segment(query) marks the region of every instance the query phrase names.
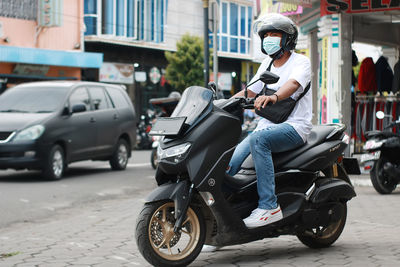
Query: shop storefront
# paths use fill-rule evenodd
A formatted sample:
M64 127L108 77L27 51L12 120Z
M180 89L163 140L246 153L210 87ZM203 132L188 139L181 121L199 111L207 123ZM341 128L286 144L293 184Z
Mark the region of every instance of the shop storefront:
M363 1L359 0L337 1L322 0L324 1L313 1L313 6L304 10L298 20L301 32L309 37L313 74L313 87L318 88L315 98L317 104L314 110L317 123L345 123L348 127L348 132L353 138L355 145L349 153L361 152L362 143L365 139L364 134L366 130L382 129L382 122L377 122L373 112L382 109L397 119L397 103L400 99L398 95L399 88L392 89L395 75L395 64L399 61L400 39L400 1ZM378 57L373 60L369 54L359 58L362 76L353 78L352 66L354 57L352 51L358 43L370 44L379 47L380 53ZM364 59L370 62L365 63Z
M81 80L81 70L85 68L100 68L103 60L101 53L73 52L57 50L51 50L21 47L7 46L0 46L0 80L1 86L0 93L7 88L19 83L42 80Z

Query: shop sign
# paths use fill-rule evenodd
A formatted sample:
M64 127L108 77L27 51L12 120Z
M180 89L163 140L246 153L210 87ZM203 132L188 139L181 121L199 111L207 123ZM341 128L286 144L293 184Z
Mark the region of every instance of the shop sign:
M320 83L321 97L321 103L320 112L321 110L320 119L320 123L322 124L326 124L327 122L327 107L328 81L328 37L324 37L322 40L322 51L320 71L321 71L320 75L321 79Z
M136 71L135 74L135 81L140 82L144 82L148 79L147 78L146 72L140 71Z
M47 73L49 69L49 66L45 65L41 65L23 64L16 64L16 65L13 71L13 74L24 75L41 76L45 76Z
M270 0L263 0L261 3L261 12L260 16L267 15L265 14L272 13L279 13L286 16L289 15L302 14L303 12L303 8L302 6L291 3L283 3Z
M341 13L358 13L373 12L395 10L400 10L400 0L322 0L321 3L320 10L321 16L332 14Z
M153 84L155 84L159 82L161 78L161 74L158 68L156 67L152 67L150 70L149 74L150 80Z
M312 7L312 0L279 0L276 2L282 2L286 3L299 5L303 7Z
M63 8L63 0L39 0L38 15L38 25L44 27L58 27L62 25Z
M129 84L133 84L133 80L134 66L130 64L110 63L103 63L100 69L99 74L99 81L102 82L118 83Z

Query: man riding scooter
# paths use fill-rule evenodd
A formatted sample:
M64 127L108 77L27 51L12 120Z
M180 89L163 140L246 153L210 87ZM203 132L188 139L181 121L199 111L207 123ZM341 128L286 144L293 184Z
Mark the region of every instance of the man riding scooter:
M245 159L251 154L253 158L257 175L257 184L259 197L259 206L244 221L248 228L259 227L279 220L283 217L275 193L275 181L274 168L272 160L272 153L288 151L304 144L312 126L311 122L312 116L312 102L311 89L299 102L298 105L289 117L287 121L277 124L264 118L259 121L255 130L237 146L230 162L228 172L232 177L238 172ZM257 21L254 26L261 40L261 51L269 56L265 58L253 80L257 79L258 76L270 66L270 71L281 77L277 83L268 85L269 89L276 90L272 95L262 95L257 98L254 104L256 109L265 108L268 103L274 104L289 97L297 99L312 78L309 58L291 51L296 47L298 32L296 26L289 18L279 14L270 14ZM248 87L248 97L254 97L262 91L264 84L259 81ZM215 247L205 245L203 252L214 251ZM245 89L237 93L234 97L244 96Z
M259 198L258 208L253 211L244 221L248 228L259 227L279 220L283 217L275 193L274 168L272 160L272 153L282 152L291 150L304 144L308 135L311 131L312 107L311 89L299 102L287 120L282 123L276 123L264 118L260 120L255 131L251 134L238 145L230 161L228 173L233 176L239 171L242 164L251 152L253 158L257 175L257 182ZM289 18L279 14L271 14L257 21L254 26L256 28L262 44L261 51L269 56L262 63L255 77L256 78L270 66L270 71L281 77L277 83L268 85L269 89L276 90L272 95L262 95L257 98L254 104L256 109L265 108L268 103L276 104L278 102L290 97L296 100L304 90L311 79L310 62L308 58L292 51L296 47L298 32L296 26ZM264 82L258 81L249 87L248 96L254 97L261 92L264 86ZM233 97L244 96L244 90L238 93Z

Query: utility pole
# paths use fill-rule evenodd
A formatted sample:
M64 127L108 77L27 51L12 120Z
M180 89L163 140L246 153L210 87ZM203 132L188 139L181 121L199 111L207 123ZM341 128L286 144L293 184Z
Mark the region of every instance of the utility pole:
M209 43L208 24L209 17L208 14L209 0L203 0L204 20L204 71L204 87L208 87L209 77Z
M218 54L217 56L218 48L217 36L218 24L218 17L217 13L218 9L217 7L218 3L214 0L211 4L212 11L213 41L213 71L214 81L217 86L216 93L217 97L219 96L218 81Z

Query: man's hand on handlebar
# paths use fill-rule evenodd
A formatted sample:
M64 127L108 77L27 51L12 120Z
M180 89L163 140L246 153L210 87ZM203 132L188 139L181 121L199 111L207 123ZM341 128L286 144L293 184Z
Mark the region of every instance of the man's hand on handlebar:
M261 108L265 108L265 106L269 103L275 104L277 100L277 96L275 95L262 95L258 97L257 97L254 103L254 107L259 110Z

